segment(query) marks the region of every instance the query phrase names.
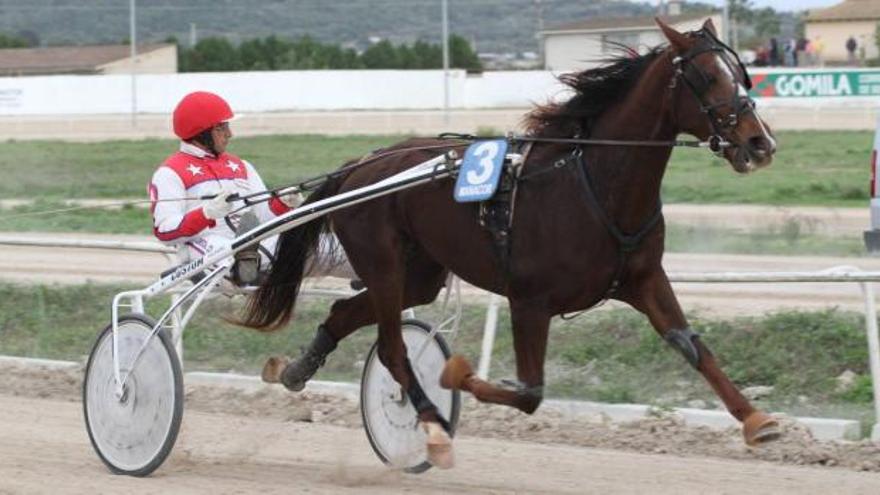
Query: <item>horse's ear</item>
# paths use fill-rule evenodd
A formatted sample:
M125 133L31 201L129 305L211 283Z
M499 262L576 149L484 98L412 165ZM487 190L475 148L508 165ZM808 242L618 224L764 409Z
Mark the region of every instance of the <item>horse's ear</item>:
M711 18L708 18L703 25L703 29L704 29L712 33L712 35L716 36L717 37L718 36L718 32Z
M655 21L667 39L674 48L679 51L685 51L690 47L690 43L687 37L683 34L668 25L658 18L655 18Z

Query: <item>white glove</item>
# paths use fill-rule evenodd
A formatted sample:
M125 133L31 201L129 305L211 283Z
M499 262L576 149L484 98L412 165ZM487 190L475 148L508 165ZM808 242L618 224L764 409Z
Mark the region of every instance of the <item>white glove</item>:
M279 200L283 203L289 208L294 209L301 205L305 200L304 196L299 192L291 192L279 196Z
M206 218L215 220L223 218L229 214L232 209L232 203L226 201L233 192L229 190L221 190L214 198L203 203L202 208Z

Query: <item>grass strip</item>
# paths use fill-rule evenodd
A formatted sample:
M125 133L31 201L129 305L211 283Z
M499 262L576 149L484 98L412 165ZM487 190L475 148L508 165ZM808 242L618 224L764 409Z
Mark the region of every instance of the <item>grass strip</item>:
M740 386L768 385L774 391L758 403L766 408L804 415L832 414L838 417L854 417L870 423L872 397L863 315L831 309L813 312L784 312L725 320L709 319L691 314L691 324L717 356L733 381ZM547 357L546 380L548 396L604 401L648 403L663 407L701 404L709 408L718 406L717 398L698 374L658 337L643 316L629 309L597 310L571 321L554 320ZM0 283L0 354L84 361L98 331L108 323L110 296L124 287L103 285L64 286L23 286ZM327 316L330 299L303 297L293 324L277 333L263 334L229 324L223 316L232 316L244 300L218 297L203 305L185 333L186 370L227 371L256 374L269 354L296 354L311 338L319 323ZM374 328L364 328L342 342L318 375L318 379L359 381L363 360L376 335ZM454 351L478 361L485 307L467 305L459 334L452 343ZM516 377L508 311L501 311L491 373L494 378ZM418 318L428 321L439 321L438 307L429 306L417 309ZM157 315L168 301L158 299L150 302L147 312ZM855 375L850 385L842 388L836 378L848 370Z
M722 160L700 150L676 149L663 183L663 197L666 202L716 203L744 203L786 205L865 206L868 198L869 163L873 141L871 132L839 131L805 131L778 133L779 150L773 166L749 176L738 175ZM0 143L0 169L4 170L4 180L0 185L0 198L98 198L145 197L146 184L157 166L178 147L174 140L151 139L135 141L111 141L92 143L73 143L57 141L9 141ZM254 163L269 186L284 184L335 169L346 161L401 140L406 136L339 136L288 135L234 138L230 151Z

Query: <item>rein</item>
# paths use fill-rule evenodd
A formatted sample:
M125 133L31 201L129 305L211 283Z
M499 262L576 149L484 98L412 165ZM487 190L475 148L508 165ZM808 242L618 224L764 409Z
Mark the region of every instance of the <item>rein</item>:
M453 139L473 141L485 139L485 140L506 139L512 142L520 142L543 143L606 146L639 147L678 147L708 149L716 154L725 148L734 147L734 145L718 136L712 136L706 141L682 140L659 141L655 140L625 140L570 138L557 138L517 135L497 136L478 136L470 134L450 133L443 133L437 136L441 139Z

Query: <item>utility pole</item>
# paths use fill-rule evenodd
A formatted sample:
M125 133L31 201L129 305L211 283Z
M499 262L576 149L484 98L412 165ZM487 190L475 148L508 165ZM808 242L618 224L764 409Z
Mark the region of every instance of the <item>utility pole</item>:
M189 41L190 47L191 48L193 48L197 43L197 32L196 23L190 23Z
M137 48L136 25L136 0L130 0L130 47L131 69L131 123L132 127L136 127L137 123L137 83L136 79L137 67Z
M448 18L448 0L442 0L442 37L443 59L444 81L444 120L445 124L449 124L450 90L449 86L450 82L449 66L450 64L449 41Z
M544 38L542 34L544 27L543 5L541 0L534 0L537 17L538 43L538 58L541 68L545 68L544 53Z
M730 44L730 9L729 0L723 0L723 14L722 23L723 25L722 29L723 33L722 40L726 43Z

